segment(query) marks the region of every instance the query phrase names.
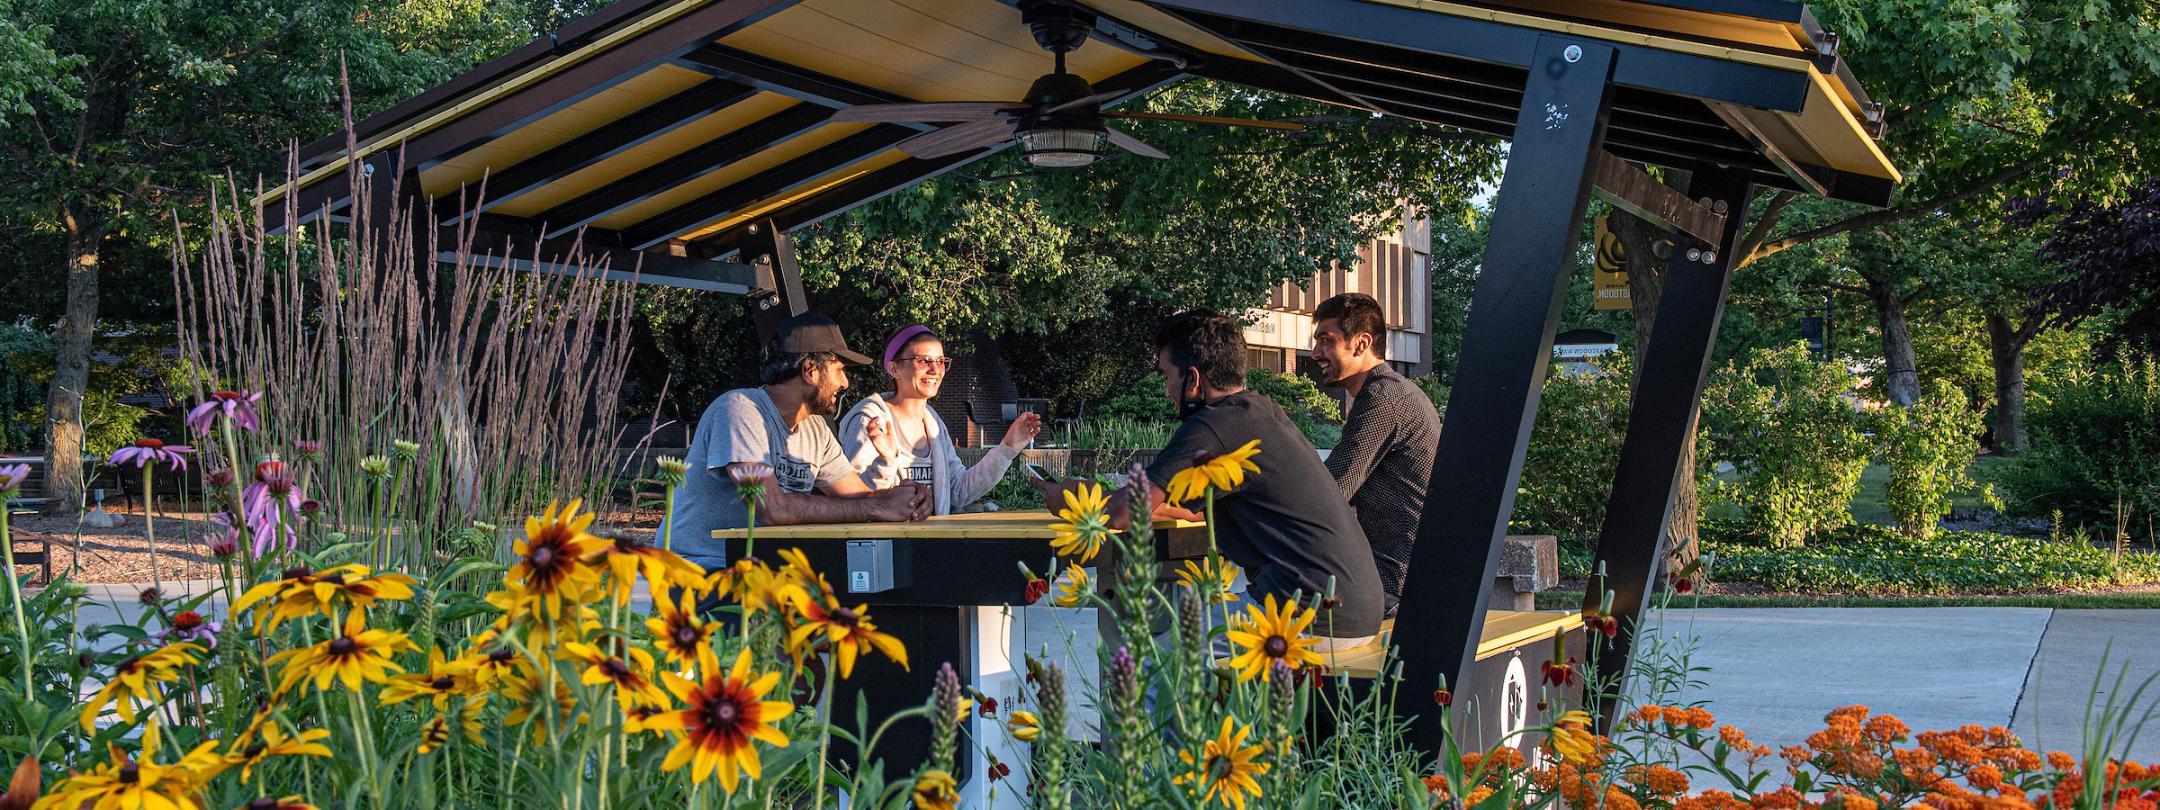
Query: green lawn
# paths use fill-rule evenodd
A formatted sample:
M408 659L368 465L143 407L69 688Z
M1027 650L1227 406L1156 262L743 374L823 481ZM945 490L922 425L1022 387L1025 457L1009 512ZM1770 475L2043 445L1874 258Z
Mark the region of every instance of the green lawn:
M1885 525L1895 524L1895 519L1886 505L1886 492L1889 476L1887 464L1871 464L1862 473L1858 492L1851 505L1852 515L1857 522ZM1984 505L1978 490L1953 495L1953 509L1958 512L1966 512L1980 508ZM2008 462L2007 458L1996 456L1976 457L1974 477L1984 482L1992 480L1989 475L1993 467Z

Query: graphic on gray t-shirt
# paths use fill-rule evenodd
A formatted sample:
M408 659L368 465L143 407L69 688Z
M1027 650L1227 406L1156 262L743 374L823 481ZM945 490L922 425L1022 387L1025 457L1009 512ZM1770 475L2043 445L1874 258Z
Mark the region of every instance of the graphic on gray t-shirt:
M724 467L736 463L762 463L771 467L782 490L793 493L807 493L853 474L826 419L814 416L804 419L790 432L770 397L761 387L731 390L715 400L703 413L687 455L692 471L677 492L673 550L709 569L726 565L724 542L711 537L712 531L747 527L749 512Z

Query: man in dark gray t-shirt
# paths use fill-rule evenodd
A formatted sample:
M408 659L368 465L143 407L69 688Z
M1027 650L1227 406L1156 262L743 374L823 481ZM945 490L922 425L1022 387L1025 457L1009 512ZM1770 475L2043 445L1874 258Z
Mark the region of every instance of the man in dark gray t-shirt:
M1387 330L1383 308L1371 296L1351 292L1327 299L1315 310L1312 354L1326 385L1346 390L1349 406L1340 440L1325 462L1344 498L1350 503L1371 549L1386 592L1387 615L1393 615L1402 592L1432 472L1441 424L1436 408L1418 385L1393 370L1386 361Z
M1156 366L1166 379L1165 395L1177 405L1182 422L1149 469L1151 502L1140 512L1158 517L1191 517L1203 504L1168 505L1164 488L1174 475L1207 456L1229 453L1258 438L1260 453L1253 459L1262 472L1247 475L1240 486L1215 498L1215 535L1222 554L1243 569L1249 584L1243 597L1257 603L1272 595L1280 602L1299 595L1309 603L1332 589L1333 600L1310 631L1329 640L1322 647L1340 649L1362 645L1378 632L1384 607L1382 589L1371 553L1348 505L1338 496L1332 480L1312 446L1273 399L1244 389L1245 365L1242 329L1235 320L1208 310L1194 310L1174 316L1157 336ZM1135 518L1122 493L1111 502L1112 522L1120 526Z

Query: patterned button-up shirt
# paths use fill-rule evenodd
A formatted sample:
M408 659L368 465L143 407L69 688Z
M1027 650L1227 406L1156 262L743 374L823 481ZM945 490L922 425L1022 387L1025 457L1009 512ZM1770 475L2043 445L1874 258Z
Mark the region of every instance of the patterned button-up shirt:
M1354 511L1374 554L1386 596L1386 613L1392 616L1402 591L1433 466L1441 424L1435 405L1415 383L1385 365L1373 368L1351 406L1338 443L1325 462Z

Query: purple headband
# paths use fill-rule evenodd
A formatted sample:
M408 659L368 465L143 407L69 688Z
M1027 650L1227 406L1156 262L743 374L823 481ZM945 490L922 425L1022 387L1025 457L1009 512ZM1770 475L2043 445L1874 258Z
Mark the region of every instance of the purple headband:
M889 341L884 353L884 362L890 363L897 359L897 353L916 337L927 335L935 338L931 329L924 325L918 324L900 329Z

